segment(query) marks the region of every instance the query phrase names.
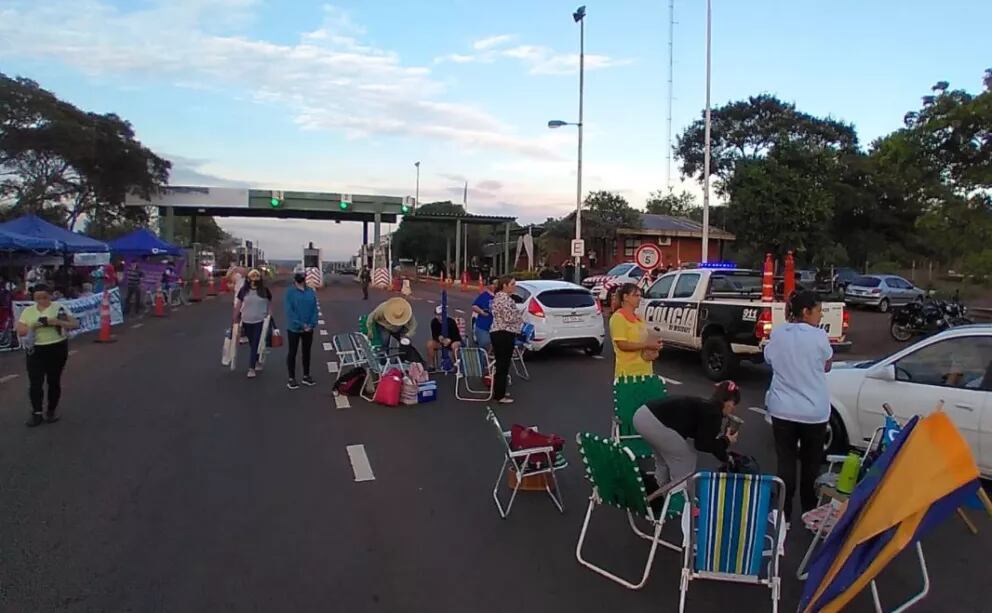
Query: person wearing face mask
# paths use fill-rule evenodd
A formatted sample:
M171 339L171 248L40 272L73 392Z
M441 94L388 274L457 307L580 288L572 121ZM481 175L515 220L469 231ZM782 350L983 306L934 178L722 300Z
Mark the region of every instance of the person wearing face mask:
M243 330L248 339L250 350L249 367L247 377L254 378L258 369L259 348L264 319L271 314L271 304L272 296L270 290L263 285L260 271L253 269L248 273L246 282L237 295L236 310Z
M28 337L26 344L26 357L29 382L29 395L33 413L26 426L34 427L44 423L54 423L59 420L57 409L61 394L61 377L68 358L68 331L78 328L79 323L69 310L57 302L53 302L47 286L43 284L36 284L33 295L35 303L21 313L16 328L19 336ZM47 414L43 414L44 386L47 380L48 398Z
M287 323L288 349L287 364L289 379L287 385L288 389L298 389L299 385L296 379L296 356L298 348L302 345L303 384L310 386L316 385L310 374L311 352L314 330L318 322L318 306L316 292L305 284L305 272L299 271L294 274L294 284L285 292L284 301Z
M822 317L822 309L819 297L812 291L804 291L795 295L791 302L792 321L774 328L764 349L764 361L772 368L773 376L766 398L767 411L772 419L772 429L778 465L778 474L785 486L784 512L788 523L792 513L797 477L797 462L800 468L798 486L802 513L816 508L818 501L814 485L822 466L827 427L831 408L826 373L830 371L833 354L827 333L819 327Z

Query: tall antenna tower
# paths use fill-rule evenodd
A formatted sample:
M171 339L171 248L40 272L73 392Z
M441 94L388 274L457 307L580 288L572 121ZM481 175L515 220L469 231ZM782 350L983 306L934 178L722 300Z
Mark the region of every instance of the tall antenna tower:
M666 185L669 192L672 192L673 188L671 171L672 167L672 153L673 149L672 134L673 98L674 88L673 84L674 76L674 0L669 0L669 29L668 46L669 54L668 77L667 124L667 144Z

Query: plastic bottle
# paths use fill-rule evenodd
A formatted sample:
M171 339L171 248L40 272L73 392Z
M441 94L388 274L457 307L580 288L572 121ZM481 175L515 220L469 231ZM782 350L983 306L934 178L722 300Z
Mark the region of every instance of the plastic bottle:
M852 493L856 485L861 465L861 458L857 453L851 452L845 459L838 477L836 488L837 492L841 494L848 495Z

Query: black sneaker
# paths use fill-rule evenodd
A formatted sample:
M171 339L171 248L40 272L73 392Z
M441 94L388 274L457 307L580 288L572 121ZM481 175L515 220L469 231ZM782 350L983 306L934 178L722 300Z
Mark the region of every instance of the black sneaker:
M60 420L60 416L56 412L50 411L46 413L45 419L46 423L53 424Z
M32 413L31 417L26 423L26 427L36 427L44 423L42 413Z
M287 383L287 388L293 390L298 389L299 385L295 378L290 378Z
M315 386L316 382L308 375L302 378L301 381L304 385L311 386Z

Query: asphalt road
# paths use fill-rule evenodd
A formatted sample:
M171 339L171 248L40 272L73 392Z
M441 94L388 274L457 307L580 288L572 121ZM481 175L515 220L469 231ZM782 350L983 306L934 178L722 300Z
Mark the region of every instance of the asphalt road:
M284 348L273 351L267 369L254 381L219 366L222 334L230 315L228 296L177 310L166 320L145 320L140 328L121 327L116 345L96 345L86 337L75 340L64 382L63 421L28 431L23 356L0 355L0 612L465 611L672 611L677 605L681 556L660 549L647 587L633 593L593 574L575 562L574 550L589 493L573 441L577 431L608 432L611 413L612 356L594 360L579 353L558 353L531 359L532 380L512 386L517 403L497 410L504 424L533 424L566 437L571 466L559 476L567 512L560 516L543 494L522 494L508 520L499 519L490 495L501 461L497 440L484 419L485 405L454 401L451 377L439 376L440 402L391 410L352 399L350 408L336 408L326 363L336 359L317 342L314 349L315 388L285 389ZM992 539L992 522L980 521L980 535L970 536L959 521L950 520L925 541L933 584L931 594L915 611L988 611L988 598L980 584ZM630 576L648 553L619 513L605 508L593 518L588 554ZM755 456L766 470L774 470L770 432L760 415L746 408L760 406L769 375L763 368L744 369L741 451ZM690 611L761 610L769 605L767 588L695 581L689 592ZM326 331L355 330L358 317L375 303L363 303L353 280L339 280L320 294ZM708 394L710 383L700 378L697 357L670 351L658 363L657 370L670 380L672 393ZM794 610L802 587L793 574L810 538L797 527L790 536L783 571L783 610ZM883 599L909 594L918 584L913 566L900 558L879 581ZM421 287L413 299L423 342L437 288ZM375 480L357 482L346 447L363 445ZM470 294L452 292L452 310L467 310ZM863 594L850 611L870 611L870 602Z

